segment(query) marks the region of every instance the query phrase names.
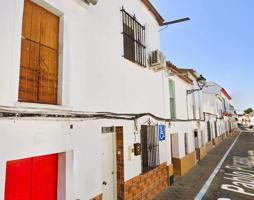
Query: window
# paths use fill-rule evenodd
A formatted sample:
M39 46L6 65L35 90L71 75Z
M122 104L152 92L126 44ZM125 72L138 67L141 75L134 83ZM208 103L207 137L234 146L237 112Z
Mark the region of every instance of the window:
M214 130L213 123L210 123L210 125L211 137L214 138Z
M170 114L172 119L176 119L176 113L175 98L175 86L173 81L171 80L169 80L169 96L170 110Z
M147 125L149 126L143 125L141 127L141 138L142 158L142 172L144 173L149 171L150 170L155 168L156 167L160 164L159 157L159 136L158 134L155 126Z
M227 131L231 132L232 130L232 126L231 122L228 122L229 126L229 130Z
M185 148L185 154L187 155L189 150L188 147L188 133L186 133L184 134Z
M199 147L199 139L198 130L194 130L194 145L195 149L198 149Z
M209 121L207 121L207 130L208 138L208 142L210 142L212 138L211 137L211 126Z
M59 24L59 17L39 6L29 0L25 0L24 4L23 23L22 29L21 50L20 75L19 82L19 93L18 97L19 101L24 102L57 104L57 95L58 73L58 56Z
M128 13L123 9L122 10L123 32L123 36L124 56L125 58L140 65L145 67L146 65L146 55L145 36L145 26L141 25L136 19L135 15L133 16Z
M215 120L214 124L215 130L215 137L217 138L218 137L218 133L217 122Z

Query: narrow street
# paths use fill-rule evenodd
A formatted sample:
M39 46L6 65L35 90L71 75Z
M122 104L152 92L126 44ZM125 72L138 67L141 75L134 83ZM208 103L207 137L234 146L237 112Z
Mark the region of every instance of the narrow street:
M249 199L253 199L254 195L253 184L254 168L251 164L248 158L248 151L253 150L254 138L254 132L245 131L243 130L239 136L229 137L224 140L224 141L209 152L205 159L201 161L186 175L182 177L177 177L174 185L169 188L157 197L156 200L181 199L186 200L197 199L207 199L211 200L218 199L234 199L238 200ZM218 169L218 173L216 173L216 168ZM231 145L233 149L230 149ZM224 154L228 153L228 155ZM221 165L219 165L221 161Z
M0 59L0 200L157 200L200 200L204 199L219 200L237 200L254 199L254 96L250 91L254 90L252 82L254 72L253 45L254 26L248 22L254 18L254 1L215 1L121 0L2 0L0 11L1 18Z
M242 132L239 138L232 149L224 162L218 173L215 177L208 191L204 197L204 199L216 199L220 198L235 199L243 200L244 199L248 200L254 199L254 188L253 186L254 168L248 158L248 151L253 150L254 144L254 132Z

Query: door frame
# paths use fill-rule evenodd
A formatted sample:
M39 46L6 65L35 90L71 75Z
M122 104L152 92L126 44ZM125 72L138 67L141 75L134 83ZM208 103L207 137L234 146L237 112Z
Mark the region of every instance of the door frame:
M176 148L179 149L179 137L178 132L177 132L170 134L170 138L171 150L171 158L173 163L173 158L177 158L177 156L174 157L174 148L176 144Z
M103 141L103 137L107 136L107 134L112 134L112 139L113 147L112 146L113 153L112 151L113 155L113 159L114 157L113 164L113 200L116 200L117 198L117 163L116 152L117 154L116 149L116 134L115 127L113 132L101 133L102 135L102 139ZM102 176L102 180L103 182L103 178ZM103 168L102 166L102 171L103 169ZM102 165L103 166L103 162ZM102 151L103 153L103 150Z
M194 148L195 150L199 148L201 147L199 146L202 146L200 143L199 130L198 129L194 129L193 133L194 141ZM199 147L196 147L196 137L197 139L197 146ZM197 135L197 137L194 136Z

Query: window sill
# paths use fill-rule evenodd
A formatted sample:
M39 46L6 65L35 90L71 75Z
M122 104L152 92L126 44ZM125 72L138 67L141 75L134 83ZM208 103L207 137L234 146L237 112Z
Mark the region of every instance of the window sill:
M71 107L69 107L61 105L45 104L36 103L20 102L16 102L14 106L16 107L14 108L23 109L31 109L39 111L39 110L41 111L45 110L50 111L48 110L55 111L73 111L73 108Z
M142 68L147 68L147 66L146 65L142 65L137 62L134 61L130 59L125 57L126 56L123 56L124 60L128 62L138 66Z

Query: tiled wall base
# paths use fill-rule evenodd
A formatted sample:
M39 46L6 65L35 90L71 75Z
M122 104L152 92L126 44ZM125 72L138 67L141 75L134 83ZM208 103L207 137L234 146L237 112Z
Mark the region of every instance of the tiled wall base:
M205 146L206 148L206 151L207 153L212 150L213 146L213 141L208 142Z
M124 199L127 200L151 200L168 187L168 177L169 171L168 167L165 162L158 167L146 173L133 178L124 183Z
M181 159L177 158L173 158L172 160L173 162L174 174L182 176L186 174L190 169L192 169L193 165L194 167L196 163L196 153L195 151L187 155L183 158Z
M235 137L239 134L239 130L235 129L230 133L229 134L230 137Z
M102 200L102 194L99 195L89 200Z
M173 164L169 166L168 167L168 177L172 176L173 174Z
M226 136L228 137L230 132L226 132Z
M221 135L223 140L226 139L227 136L226 133L224 133Z
M197 148L196 151L197 160L201 160L207 155L206 148L204 145L202 148L201 146L198 150Z
M218 137L213 139L213 145L215 145L215 146L222 142L222 138L223 137L219 136Z

